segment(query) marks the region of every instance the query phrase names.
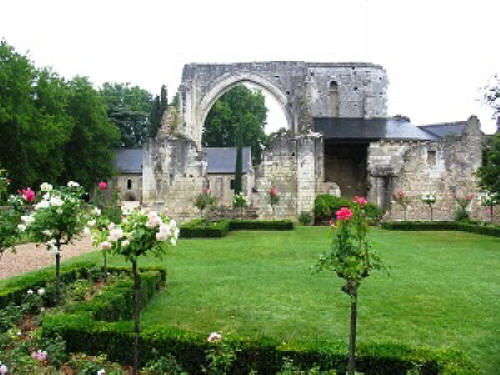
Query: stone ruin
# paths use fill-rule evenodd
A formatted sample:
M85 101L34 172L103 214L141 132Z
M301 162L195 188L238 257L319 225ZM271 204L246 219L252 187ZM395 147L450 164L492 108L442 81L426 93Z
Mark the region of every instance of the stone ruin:
M423 192L436 191L438 198L434 211L435 219L452 219L455 211L454 193L463 195L477 191L473 173L481 164L481 134L478 118L470 117L467 121L417 127L403 117L387 118L386 93L388 82L385 70L381 66L368 63L257 62L226 64L189 64L184 67L181 84L178 90L180 105L179 110L171 109L165 113L157 137L144 145L142 161L142 204L163 211L180 221L199 216L192 202L207 184L207 159L201 143L203 125L210 108L220 96L237 84L248 82L263 88L275 98L282 108L288 122L288 130L277 136L271 147L263 152L261 165L255 167L255 185L250 200L258 218L270 218L266 194L273 185L282 197L275 213L277 217L295 219L302 212L312 212L316 195L327 193L350 198L354 195L367 196L369 200L386 209L386 216L395 219L402 219L402 211L391 199L392 194L399 189L406 190L412 199L408 212L408 219L429 219L428 209L419 199ZM473 215L477 217L483 213L476 199L471 206Z

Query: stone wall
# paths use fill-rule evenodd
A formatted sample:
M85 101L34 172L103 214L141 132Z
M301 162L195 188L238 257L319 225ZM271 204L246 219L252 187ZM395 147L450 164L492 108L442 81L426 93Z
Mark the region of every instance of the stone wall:
M114 176L112 179L112 189L117 187L120 191L120 200L125 201L140 201L142 198L142 174L123 174L118 176ZM130 189L128 187L130 186ZM130 180L130 185L129 184Z
M479 120L472 116L467 122L463 135L458 137L446 137L438 141L417 141L413 142L397 141L380 141L371 143L368 150L369 200L388 209L387 217L394 220L403 220L403 212L397 203L393 202L391 198L392 194L401 189L408 193L411 200L407 212L407 220L430 220L430 211L427 205L421 201L422 194L426 192L436 192L437 200L433 210L434 220L454 220L456 205L453 195L464 196L473 193L477 195L477 182L472 173L481 165L481 136ZM479 206L479 199L475 199L471 204L472 216L477 217L483 209Z

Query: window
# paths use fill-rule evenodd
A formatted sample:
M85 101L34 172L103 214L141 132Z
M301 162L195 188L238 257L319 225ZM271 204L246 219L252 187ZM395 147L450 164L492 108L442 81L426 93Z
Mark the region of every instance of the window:
M427 154L427 162L429 166L435 166L436 164L436 151L428 151Z
M132 183L131 179L128 179L127 182L127 190L131 190L132 188Z
M233 190L235 189L235 179L231 179L230 182L230 189Z

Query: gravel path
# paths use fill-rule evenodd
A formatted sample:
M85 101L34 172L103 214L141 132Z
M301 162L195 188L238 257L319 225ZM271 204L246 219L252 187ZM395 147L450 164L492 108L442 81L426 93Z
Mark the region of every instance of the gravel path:
M55 264L55 255L46 250L45 246L37 246L33 243L27 243L16 247L16 255L8 251L3 254L0 260L0 279L4 279L13 276L25 273L29 271L47 267ZM75 241L73 245L69 245L63 246L61 250L62 260L66 260L70 258L93 250L90 236L86 236L79 241Z

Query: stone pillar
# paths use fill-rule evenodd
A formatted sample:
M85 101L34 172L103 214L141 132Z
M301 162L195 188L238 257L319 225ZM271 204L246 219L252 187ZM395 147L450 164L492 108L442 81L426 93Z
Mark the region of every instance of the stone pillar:
M309 212L313 210L316 193L316 149L317 144L321 145L320 138L316 135L305 135L297 138L297 216L302 212Z

